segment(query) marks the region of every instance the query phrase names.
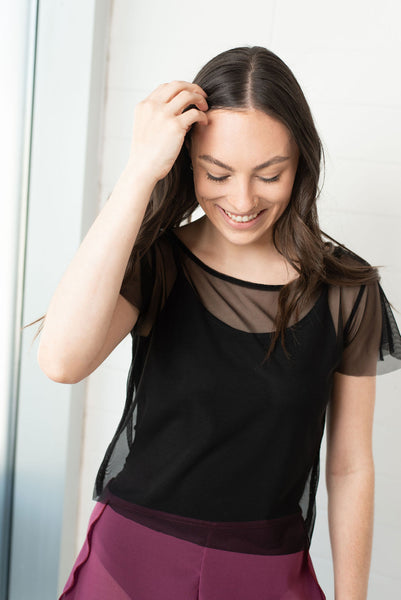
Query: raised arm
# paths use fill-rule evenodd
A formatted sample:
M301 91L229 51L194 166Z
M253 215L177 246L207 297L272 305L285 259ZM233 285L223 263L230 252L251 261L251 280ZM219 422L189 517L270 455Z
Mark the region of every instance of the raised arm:
M187 131L196 120L207 125L205 92L198 86L188 82L174 81L160 86L135 107L134 129L129 160L110 197L89 230L63 276L52 298L45 317L38 350L38 361L41 368L49 378L62 383L75 383L88 375L98 366L133 327L138 317L138 310L119 294L127 263L142 222L151 193L157 181L167 175L175 161L181 148ZM182 112L185 107L193 103L200 108Z
M52 298L47 311L38 349L38 361L41 368L50 378L58 382L73 383L87 376L89 368L106 341L113 315L119 303L120 327L122 336L134 326L139 311L124 299L118 300L121 285L128 259L141 224L149 197L153 188L152 181L128 168L122 174L110 197L89 230L63 276ZM122 304L124 315L120 315Z

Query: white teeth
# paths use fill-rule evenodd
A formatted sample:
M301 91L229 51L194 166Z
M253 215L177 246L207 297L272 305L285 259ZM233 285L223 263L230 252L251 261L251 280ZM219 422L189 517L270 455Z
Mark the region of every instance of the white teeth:
M247 222L252 220L256 218L260 213L258 212L248 216L241 216L235 215L223 209L224 211L233 221L238 222Z

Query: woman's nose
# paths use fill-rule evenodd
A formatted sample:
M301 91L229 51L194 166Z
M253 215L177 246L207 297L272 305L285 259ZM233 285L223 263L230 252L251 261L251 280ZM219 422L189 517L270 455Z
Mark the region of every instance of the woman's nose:
M236 214L246 214L252 211L256 204L253 192L252 191L252 187L249 182L243 182L239 184L233 192L231 199L232 209Z

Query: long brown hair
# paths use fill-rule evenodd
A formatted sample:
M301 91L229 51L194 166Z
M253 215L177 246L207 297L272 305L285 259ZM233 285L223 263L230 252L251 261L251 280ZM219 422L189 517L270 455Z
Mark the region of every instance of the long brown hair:
M316 202L320 194L319 183L322 161L324 167L324 151L305 97L292 71L276 54L261 46L243 46L224 51L207 62L192 80L206 91L209 110L220 108L229 109L258 109L284 124L298 146L299 160L289 205L274 225L272 233L275 248L299 272L299 277L281 288L278 299L278 309L275 321L275 331L265 359L270 356L279 336L285 352L284 334L293 310L297 316L308 303L318 287L325 283L343 286L373 283L380 280L378 266L373 266L319 228ZM170 172L155 184L125 271L124 281L131 276L134 264L146 254L156 240L165 230L180 226L184 220L189 221L198 204L195 194L189 154L185 142ZM323 241L323 236L332 241Z

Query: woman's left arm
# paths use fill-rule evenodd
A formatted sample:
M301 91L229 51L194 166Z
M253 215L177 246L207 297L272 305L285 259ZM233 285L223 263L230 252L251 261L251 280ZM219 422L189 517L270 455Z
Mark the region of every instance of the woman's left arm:
M367 600L368 585L372 548L374 513L374 488L375 476L372 446L373 421L376 390L376 376L350 376L335 372L334 377L332 395L327 409L326 430L327 447L326 462L326 484L328 495L328 515L330 539L333 559L335 600Z

